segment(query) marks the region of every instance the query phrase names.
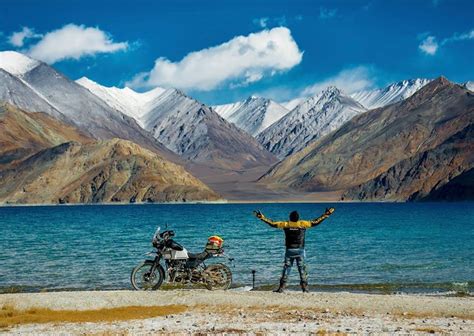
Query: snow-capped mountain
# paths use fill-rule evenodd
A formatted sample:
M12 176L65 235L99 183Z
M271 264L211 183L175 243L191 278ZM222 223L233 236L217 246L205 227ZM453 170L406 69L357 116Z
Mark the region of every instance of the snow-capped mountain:
M473 81L469 81L463 84L463 86L467 89L474 92L474 83Z
M170 149L183 157L203 164L230 169L240 169L247 167L266 165L274 163L276 159L272 154L267 151L250 135L243 131L220 116L212 109L196 100L185 95L182 91L175 89L168 89L154 101L154 108L145 115L142 120L146 129L153 133L156 139L164 144Z
M366 90L355 92L349 96L354 99L368 109L373 109L386 106L406 99L430 82L432 80L426 79L412 79L410 80L406 80L394 83L384 88L372 90Z
M159 143L137 124L135 120L112 108L101 99L82 86L69 79L45 63L34 60L18 52L7 51L0 53L0 77L5 80L0 82L0 98L29 112L45 112L75 126L93 138L100 139L120 138L130 140L147 148L153 149L168 158L178 160L176 156Z
M176 89L167 89L157 88L144 93L138 93L129 88L111 88L105 87L86 78L82 78L76 81L112 107L134 118L143 128L151 133L156 139L170 150L186 159L212 166L223 168L238 169L245 167L270 164L276 161L273 155L267 151L251 136L225 120L207 106Z
M297 106L285 116L277 122L258 135L257 140L267 149L279 157L283 158L304 148L310 142L331 132L356 115L366 111L366 108L350 97L346 95L335 87L329 87L317 95L309 98Z
M105 87L85 77L83 77L75 81L79 84L84 87L107 103L108 105L133 118L142 126L142 119L146 113L153 109L153 101L166 91L165 89L158 87L152 90L143 93L139 93L127 87L123 88L111 87Z
M15 76L19 76L23 75L34 68L40 65L40 62L30 58L23 54L17 52L11 51L4 51L0 53L0 68Z
M245 100L231 104L213 106L213 108L216 112L227 120L233 123L251 135L256 136L261 132L272 124L280 119L289 112L289 110L277 103L269 99L252 96Z
M5 101L22 109L32 111L42 111L64 120L65 116L40 93L33 87L23 79L23 75L41 64L39 62L19 53L11 51L0 52L0 100Z

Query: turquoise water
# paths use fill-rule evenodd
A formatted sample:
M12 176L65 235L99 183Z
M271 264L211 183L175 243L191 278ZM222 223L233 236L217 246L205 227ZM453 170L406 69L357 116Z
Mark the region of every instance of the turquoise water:
M328 204L180 204L179 205L79 206L0 207L0 292L72 289L129 289L129 272L144 257L144 253L152 250L150 241L155 228L166 223L177 232L176 240L193 252L201 252L209 235L219 234L225 239L226 252L235 259L233 270L235 283L239 286L251 285L251 271L256 269L256 285L262 289L278 281L282 264L283 248L283 232L268 226L252 216L252 210L259 209L272 219L286 219L290 211L297 209L302 218L310 219L320 215ZM474 288L474 203L396 203L345 203L335 205L336 213L316 228L307 231L306 241L307 260L311 283L316 290L342 290L384 292L434 292L470 294ZM293 269L291 278L293 285L298 283L297 270Z

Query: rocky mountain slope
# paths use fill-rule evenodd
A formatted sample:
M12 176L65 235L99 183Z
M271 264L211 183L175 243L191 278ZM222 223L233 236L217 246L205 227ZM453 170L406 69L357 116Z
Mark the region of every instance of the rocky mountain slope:
M233 170L246 169L258 166L268 166L276 162L276 158L262 147L252 136L227 121L207 106L189 97L179 90L169 89L160 96L155 108L148 112L144 119L145 128L153 133L156 139L166 145L169 149L185 158L201 164L207 164Z
M25 110L34 111L42 111L60 119L65 119L65 116L53 106L43 97L33 89L29 85L0 67L0 101L9 103Z
M131 142L117 139L82 144L70 142L41 151L22 162L13 169L1 171L0 202L5 203L91 203L114 202L144 202L214 200L219 197L205 185L179 166L166 160L162 157Z
M450 137L438 146L410 157L399 162L377 177L369 181L350 189L344 194L342 198L368 200L393 200L398 201L411 200L436 199L440 197L451 200L460 199L474 199L474 179L471 179L470 188L462 184L462 175L472 174L474 167L474 124L470 124L466 128ZM449 183L456 184L456 190L447 190ZM467 197L463 190L470 191L471 195ZM452 182L453 178L458 180ZM469 181L468 177L465 182Z
M474 200L474 169L471 169L465 172L464 172L450 180L447 183L432 191L425 197L421 200L426 201L457 201Z
M312 141L321 137L338 128L344 123L359 114L366 111L363 106L334 87L329 87L318 95L309 98L301 103L281 119L269 127L257 136L257 140L267 149L279 157L282 158L297 152L304 148Z
M365 90L353 93L350 96L368 109L373 109L386 106L406 99L408 98L431 81L427 79L419 79L406 80L391 84L385 88L372 90Z
M176 89L163 90L159 88L145 93L137 93L130 89L107 88L84 78L77 81L86 87L97 96L102 98L112 106L122 109L123 113L134 116L143 128L152 134L156 139L170 150L184 158L198 164L225 169L236 170L265 166L269 166L276 162L276 158L262 147L253 137L227 121L210 108ZM135 112L126 112L131 108ZM133 102L130 97L135 97Z
M269 99L252 96L245 100L231 104L217 105L212 107L216 112L228 121L233 123L240 128L255 137L261 132L280 119L290 111L278 103L277 103Z
M319 191L332 190L347 191L345 198L375 199L390 198L395 192L391 189L404 190L399 199L414 199L427 196L469 169L472 152L472 139L469 127L474 121L474 94L442 77L431 82L404 101L358 115L334 132L314 142L300 152L287 158L268 172L261 180L275 188L291 188L308 191ZM440 166L436 173L427 165L434 163L433 157L438 157L441 162L449 162L450 167ZM386 181L392 176L397 176L398 182ZM419 164L427 164L426 170L420 169Z
M75 141L84 143L92 140L73 127L51 117L44 113L27 113L14 106L7 103L0 103L0 170L7 165L23 159L32 154L49 147L55 146L68 141Z
M9 74L7 81L0 82L0 94L7 99L2 99L16 105L29 112L45 112L71 124L90 136L97 139L121 138L130 140L165 156L169 159L178 162L179 158L168 150L140 127L134 119L112 108L95 95L80 85L69 79L46 64L32 59L20 53L7 51L0 53L0 69Z

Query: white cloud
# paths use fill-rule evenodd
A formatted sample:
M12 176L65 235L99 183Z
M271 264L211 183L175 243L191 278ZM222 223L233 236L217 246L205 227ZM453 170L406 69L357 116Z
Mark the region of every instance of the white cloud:
M265 76L270 76L276 73L289 70L301 62L303 54L294 40L289 29L284 27L279 27L244 36L238 36L220 45L189 53L181 61L173 62L163 57L157 59L153 68L148 72L141 73L135 76L127 85L137 88L160 86L206 91L211 90L225 83L233 85L243 85L260 80Z
M79 59L85 56L91 56L100 53L111 53L127 49L129 45L125 42L115 43L112 39L109 34L97 28L91 27L86 27L83 25L68 24L61 28L47 33L38 43L32 46L26 51L31 57L51 64L66 59Z
M469 40L474 40L474 29L467 32L459 34L460 33L455 33L451 36L442 40L438 44L436 36L430 35L428 37L426 33L419 35L423 39L418 48L423 52L429 55L435 55L439 49L439 48L444 46L449 43L462 41Z
M438 43L435 36L430 35L423 39L419 46L419 49L424 53L430 55L435 55L439 47Z
M374 77L370 68L365 66L358 66L353 68L342 70L336 75L314 84L303 89L300 96L311 96L319 93L329 86L335 86L344 92L350 94L362 90L374 88Z
M446 44L446 43L458 41L469 40L474 39L474 29L470 31L465 33L460 34L456 33L452 36L443 40L442 43L442 45Z
M15 32L9 37L8 42L12 45L16 47L22 47L27 39L37 38L41 38L43 36L40 34L36 34L33 29L32 29L28 27L23 27L21 31Z

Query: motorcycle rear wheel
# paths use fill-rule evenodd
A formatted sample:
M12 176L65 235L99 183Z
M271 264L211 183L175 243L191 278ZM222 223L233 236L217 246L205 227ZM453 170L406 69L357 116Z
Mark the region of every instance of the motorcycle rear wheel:
M231 287L232 281L232 273L228 266L223 264L219 263L210 265L203 271L205 282L205 287L209 290L226 290Z
M158 290L164 281L165 275L162 265L158 265L152 275L150 272L155 261L145 260L133 269L131 275L131 284L135 290Z

